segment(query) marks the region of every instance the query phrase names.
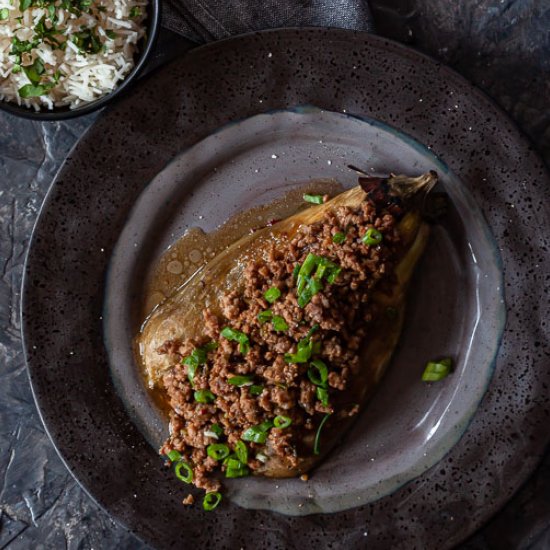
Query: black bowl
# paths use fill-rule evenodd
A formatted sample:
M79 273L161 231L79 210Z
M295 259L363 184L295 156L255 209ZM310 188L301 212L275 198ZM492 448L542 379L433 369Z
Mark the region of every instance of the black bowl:
M36 111L31 108L7 101L0 100L0 109L17 116L38 121L54 121L65 120L88 114L105 106L115 98L129 89L141 73L153 51L160 25L160 0L149 0L146 23L147 29L147 39L141 41L141 49L136 54L137 58L133 69L119 85L111 92L94 101L73 109L65 107Z

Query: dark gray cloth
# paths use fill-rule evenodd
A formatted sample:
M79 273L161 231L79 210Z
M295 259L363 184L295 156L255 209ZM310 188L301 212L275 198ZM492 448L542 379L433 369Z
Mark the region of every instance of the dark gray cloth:
M202 43L252 31L282 27L325 26L368 31L373 31L372 18L366 0L227 0L164 0L162 22L163 26L178 33L195 42Z

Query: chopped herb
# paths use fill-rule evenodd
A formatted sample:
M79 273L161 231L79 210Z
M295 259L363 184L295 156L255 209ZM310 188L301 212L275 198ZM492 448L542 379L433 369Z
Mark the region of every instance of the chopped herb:
M315 455L321 454L320 453L320 436L322 429L330 416L331 416L331 413L327 413L323 418L321 421L317 430L314 442L314 449L313 451Z
M273 315L272 311L269 309L258 313L257 318L259 322L263 324L264 323L271 319Z
M70 40L77 46L81 53L96 54L100 52L102 48L102 45L98 36L95 29L87 29L75 33L70 36Z
M249 471L248 467L236 458L229 458L226 463L226 478L233 478L244 477L249 475Z
M217 342L213 340L208 343L204 345L202 349L208 353L209 352L216 350L219 346L218 342Z
M256 396L260 396L263 391L264 387L260 385L253 385L249 387L249 391L251 395Z
M209 429L219 437L223 435L223 428L218 424L213 424Z
M326 365L323 361L319 360L315 360L311 362L311 363L307 373L309 380L314 384L318 386L322 386L326 385L328 378L328 369Z
M261 424L248 428L242 435L242 440L249 441L260 444L264 444L267 439L267 431L273 426L273 422L267 421Z
M203 500L203 509L206 511L211 511L215 509L220 503L222 499L222 495L218 492L211 492L206 494Z
M172 450L167 453L167 455L168 459L172 462L175 462L181 460L181 454L176 450Z
M285 361L289 363L303 363L308 362L312 355L319 353L320 349L320 342L316 342L312 341L309 335L299 341L297 347L297 352L293 354L294 353L286 353L284 356Z
M48 14L53 23L57 21L56 14L56 8L54 4L50 4L47 9L48 10Z
M187 375L190 382L193 387L193 385L197 370L199 366L206 363L207 351L203 348L195 348L191 354L183 359L182 363L187 366Z
M286 416L279 415L274 418L274 419L273 423L275 428L283 429L288 427L292 424L292 420L290 417Z
M206 404L206 403L210 403L214 401L216 397L210 390L199 390L194 392L194 398L196 402Z
M310 338L320 327L321 326L317 323L315 323L308 332L306 336L306 338Z
M333 283L341 270L339 266L326 258L309 253L301 267L298 273L297 282L297 288L298 306L303 307L309 303L313 296L323 289L323 284L322 279L325 278L329 284ZM314 269L315 273L311 276Z
M329 393L327 388L318 386L316 388L316 395L318 399L322 404L324 406L328 406L329 404Z
M239 376L234 376L228 379L228 383L232 385L240 387L247 386L251 386L253 383L253 376L241 375L237 375Z
M142 15L142 12L140 8L141 7L135 6L133 7L132 7L129 13L130 18L133 18L138 17Z
M118 35L112 30L110 29L105 30L105 32L106 36L111 40L115 40L116 39Z
M233 329L229 327L225 327L220 334L225 338L231 341L235 341L239 342L239 350L243 355L247 354L250 348L250 345L248 336L242 332Z
M181 461L176 464L175 469L175 474L177 478L186 483L192 483L194 476L193 471L190 465L185 462Z
M363 243L369 245L377 245L381 243L383 239L383 236L381 232L373 228L369 228L365 234L362 238Z
M242 441L240 440L235 443L234 450L236 455L238 459L241 463L246 465L248 461L248 450L246 444Z
M47 85L38 85L28 84L18 89L19 96L24 99L42 96L50 91L51 86Z
M32 2L32 0L20 0L19 5L19 11L22 12L29 8L31 6Z
M296 264L296 265L293 270L292 275L294 279L297 279L299 272L301 268L300 264Z
M0 21L7 20L9 17L9 9L7 8L3 8L1 9L0 10Z
M321 204L324 202L323 199L323 195L304 194L303 196L303 200L310 203L317 204Z
M346 238L345 234L341 232L336 232L332 237L332 241L337 244L340 244L344 242Z
M428 362L422 375L422 381L427 382L434 382L442 380L450 374L452 370L452 360L449 358L445 358L439 361L434 361Z
M224 444L220 443L213 444L209 444L207 448L207 455L217 461L222 460L230 455L230 450L228 446Z
M23 66L22 68L27 77L34 86L36 86L39 84L43 74L45 70L44 65L41 59L37 57L32 64L27 66Z
M12 73L16 74L21 72L22 69L21 66L22 65L16 64L15 63L12 69Z
M281 295L281 291L276 287L270 287L264 294L264 298L270 303L272 303L276 301Z
M288 330L289 327L285 320L282 316L274 316L272 322L273 329L278 332L284 331Z

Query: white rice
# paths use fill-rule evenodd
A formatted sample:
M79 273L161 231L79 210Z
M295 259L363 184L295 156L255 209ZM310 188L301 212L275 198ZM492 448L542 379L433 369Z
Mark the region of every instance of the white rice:
M18 56L10 54L14 36L19 40L32 42L36 37L35 27L45 15L46 28L51 28L51 19L46 7L31 7L19 12L19 0L0 0L0 16L9 14L7 19L0 20L0 100L8 101L39 110L68 106L72 109L95 100L112 91L128 74L134 66L134 57L138 41L145 36L144 22L148 0L93 0L89 13L82 12L78 16L60 7L61 1L55 0L58 33L54 37L66 45L64 50L52 46L42 41L29 52L21 54L21 67L27 67L39 57L45 67L40 84L52 83L52 75L59 71L59 81L55 86L38 97L20 98L19 89L31 83L24 70L13 72ZM91 28L103 46L98 53L84 53L71 39L72 34Z

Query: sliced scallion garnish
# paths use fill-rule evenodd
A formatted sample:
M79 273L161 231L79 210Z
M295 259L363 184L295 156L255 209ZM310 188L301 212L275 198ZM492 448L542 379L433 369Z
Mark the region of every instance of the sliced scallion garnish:
M442 380L450 374L452 369L452 360L449 358L445 358L439 361L432 361L428 362L422 375L422 381L427 382L434 382Z
M327 388L325 387L317 386L316 389L316 393L317 399L321 402L323 406L328 406L329 404L329 393Z
M324 202L323 199L323 195L305 194L303 196L303 200L310 203L315 204L321 204Z
M190 465L185 462L181 461L176 464L174 469L176 477L182 481L186 483L192 483L194 476L193 471Z
M315 455L321 454L320 453L320 438L321 432L324 426L328 419L331 415L331 413L327 413L323 418L320 423L317 430L314 442L314 447L313 451Z
M240 387L252 385L254 377L250 375L238 375L232 377L228 379L228 383L235 386Z
M246 465L248 461L248 450L246 444L242 441L238 440L233 448L238 459L242 464Z
M312 361L308 370L307 374L310 381L314 384L318 386L323 386L326 384L328 377L328 368L324 362L318 359Z
M173 449L168 452L167 455L166 455L171 462L175 462L181 460L181 455L178 451Z
M267 310L261 311L257 316L258 321L262 324L268 321L273 317L273 312L269 309Z
M223 435L223 429L218 423L211 425L210 430L214 433L219 437Z
M346 235L342 232L336 232L332 237L332 241L337 244L340 244L344 242L346 237L344 236Z
M272 325L274 330L278 332L284 331L288 330L289 327L285 320L282 316L274 316L272 320Z
M264 294L264 298L270 303L272 303L276 301L281 295L281 291L276 287L270 287Z
M274 418L273 423L274 427L277 428L281 429L289 427L292 423L292 419L287 416L279 415Z
M264 387L261 385L253 385L249 387L249 391L251 395L256 396L260 396L263 391Z
M3 8L1 9L0 10L0 21L7 20L9 17L9 9L7 8Z
M369 245L376 245L381 243L383 239L382 233L376 229L370 227L362 238L363 243Z
M207 453L209 457L213 458L215 460L221 460L225 458L230 454L230 450L228 446L224 444L220 443L215 443L217 444L212 444L208 445L207 449Z
M253 426L249 428L243 433L241 438L246 441L249 441L260 444L264 444L267 439L267 433L270 428L273 427L273 423L270 421L266 421L258 425Z
M202 390L199 390L194 392L194 398L196 402L205 404L213 402L215 400L215 396L210 390L206 389Z
M203 500L203 509L206 511L211 511L215 509L220 503L222 499L222 495L218 492L211 492L206 494Z
M249 475L249 471L248 467L236 458L229 458L226 462L226 478L233 478L244 477Z
M244 356L250 349L250 344L248 336L242 332L241 332L230 327L225 327L220 334L228 340L233 341L237 341L239 344L239 350Z

